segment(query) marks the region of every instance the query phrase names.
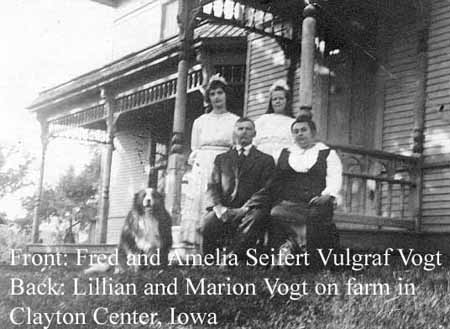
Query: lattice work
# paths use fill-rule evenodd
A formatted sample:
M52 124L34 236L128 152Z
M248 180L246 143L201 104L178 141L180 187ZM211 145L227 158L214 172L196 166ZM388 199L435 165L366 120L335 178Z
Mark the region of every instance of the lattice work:
M97 104L99 105L92 106L75 113L69 114L59 118L52 119L48 121L49 137L53 138L57 137L62 138L73 139L81 141L99 143L106 143L107 139L105 131L97 129L92 129L84 128L83 126L105 119L106 113L104 104Z
M81 110L74 113L68 114L48 121L49 127L49 132L51 137L62 137L101 142L105 142L104 132L100 130L87 129L82 127L105 119L106 113L104 104L98 104ZM146 87L130 92L126 95L118 97L115 101L114 112L124 112L137 109L175 97L177 83L176 74L173 74L161 82L157 82ZM190 92L199 89L203 82L203 78L201 68L197 67L189 73L187 90Z
M107 136L105 131L97 129L89 129L81 127L68 126L64 125L59 125L51 124L49 127L49 138L63 138L76 140L84 142L93 143L98 143L107 144Z
M281 41L288 42L293 40L291 27L284 23L284 20L270 12L255 8L251 6L230 0L217 0L212 2L208 1L201 1L200 5L203 8L197 8L197 18L199 21L206 20L220 24L225 24L242 28L248 31L274 38Z
M52 119L48 121L50 127L54 126L55 127L79 127L104 119L106 115L104 104L97 104L99 105L92 106L72 114L64 115L63 117Z

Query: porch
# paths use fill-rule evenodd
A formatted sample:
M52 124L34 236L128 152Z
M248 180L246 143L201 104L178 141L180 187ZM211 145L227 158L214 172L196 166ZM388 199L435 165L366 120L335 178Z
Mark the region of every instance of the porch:
M357 249L380 250L388 247L411 248L422 250L426 247L431 249L432 244L422 245L426 239L433 240L430 234L421 232L420 213L420 173L419 160L415 157L404 156L387 152L365 149L353 146L331 145L339 154L344 165L343 176L344 182L339 205L334 214L334 219L340 233L342 247L348 247ZM108 241L108 244L65 244L57 245L31 244L27 247L29 252L40 253L48 253L63 252L69 254L74 254L81 249L86 249L90 253L109 253L117 246ZM149 175L153 175L154 183L166 175L167 155L152 154L153 164L150 168ZM109 221L118 220L118 234L124 215L123 218L109 217ZM178 228L175 224L174 235L178 233ZM445 240L441 238L440 245L445 245ZM175 248L182 248L182 245L174 245Z
M343 176L344 182L339 205L335 212L334 219L340 233L342 247L350 247L358 249L375 249L379 250L393 246L418 249L423 248L422 242L431 235L421 232L420 213L419 205L420 199L420 169L418 159L382 151L368 150L354 146L330 145L339 152L344 167ZM91 253L109 253L117 246L110 240L112 235L117 240L125 216L115 216L115 212L110 207L111 212L108 218L108 238L106 244L63 244L59 245L29 244L29 252L42 253L63 252L69 254L74 254L81 249L86 249ZM147 179L158 185L166 175L167 159L167 148L161 143L154 153L150 153L150 166L147 174ZM174 224L173 233L178 235L178 226ZM112 197L119 192L112 190L109 195ZM183 247L180 243L173 246L178 249ZM126 201L124 209L128 211L125 206L130 203ZM150 148L154 147L150 139Z
M363 233L377 237L383 234L394 238L390 240L415 246L422 233L421 208L423 177L423 144L425 88L425 51L420 47L426 39L415 39L418 47L411 60L416 67L392 76L386 65L391 57L396 60L397 50L390 42L394 39L388 29L410 14L418 15L423 12L427 18L426 6L420 9L405 1L346 1L341 9L339 2L331 1L328 7L303 6L297 1L288 1L292 8L265 1L199 1L199 8L180 0L180 6L186 6L184 25L193 17L200 25L205 22L221 24L230 28L241 29L249 33L248 46L262 38L271 41L270 47L278 47L285 60L276 73L257 53L240 54L239 64L220 64L206 60L212 52L197 53L200 62L196 63L188 49L194 42L187 25L181 26L180 51L178 56L165 52L164 63L170 61L172 73L147 81L131 67L122 70L120 82L102 78L89 90L80 85L82 95L96 101L81 110L56 116L44 116L43 132L58 136L66 134L68 127L96 129L107 149L104 165L103 194L98 229L98 242L105 243L107 230L113 220L119 223L124 214L110 214L110 173L117 127L147 124L150 129L144 158L149 167L141 184L156 184L163 176L169 181L167 193L169 209L178 225L185 157L189 143L189 122L201 113L190 109L201 105L200 87L215 70L228 72L227 78L238 83L242 92L238 101L243 104L245 116L256 117L262 113L262 106L256 101L262 95L276 78L285 77L294 92L294 104L297 111L309 111L318 123L321 136L338 151L344 164L344 184L341 203L335 214L335 220L343 236L343 246L368 243L367 247L373 247L373 240L360 239ZM426 23L425 19L412 22L419 36ZM154 55L153 59L145 64L147 68L160 65L162 60ZM54 98L37 105L37 109L44 108L54 102ZM344 13L345 25L335 21L338 13ZM398 84L392 93L386 92L393 80ZM346 33L342 36L333 29L337 26ZM164 122L164 129L155 126L155 122ZM264 45L258 50L262 53L268 50ZM403 99L415 100L405 105ZM268 70L263 76L258 76L262 70ZM31 245L38 250L45 246ZM396 133L399 126L402 136ZM100 89L102 97L98 100Z

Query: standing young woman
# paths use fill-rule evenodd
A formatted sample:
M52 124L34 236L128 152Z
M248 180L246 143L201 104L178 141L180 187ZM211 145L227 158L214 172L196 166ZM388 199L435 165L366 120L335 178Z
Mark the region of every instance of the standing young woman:
M184 207L181 211L181 235L184 243L198 248L201 240L201 236L199 231L202 219L206 211L207 202L206 197L207 184L212 172L215 156L228 150L233 144L233 131L235 123L240 117L228 111L227 104L227 96L229 96L228 85L225 79L218 75L213 75L210 80L205 91L205 101L208 105L208 111L196 119L193 124L191 142L192 153L191 153L188 161L192 166L192 171L189 177L187 189L188 193L185 196Z
M256 136L253 142L259 150L272 156L277 161L279 154L283 148L288 147L292 144L292 139L290 131L290 127L294 120L292 116L291 101L289 88L284 80L278 80L273 84L269 90L269 102L268 109L265 114L260 117L255 121L256 131Z

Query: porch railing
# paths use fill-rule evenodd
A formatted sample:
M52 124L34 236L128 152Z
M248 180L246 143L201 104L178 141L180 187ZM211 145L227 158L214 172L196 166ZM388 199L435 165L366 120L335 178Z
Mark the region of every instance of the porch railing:
M338 152L343 164L343 186L340 201L334 217L337 223L347 228L372 228L402 229L411 230L418 229L419 224L416 219L418 192L417 188L418 170L418 158L381 151L371 150L353 146L331 145ZM154 163L151 168L159 178L164 177L165 163L162 158Z
M163 78L125 92L123 92L116 96L116 101L115 112L125 112L141 108L169 99L174 98L176 93L177 79L177 73L174 73ZM202 70L200 65L195 65L190 71L188 75L188 83L187 88L189 92L200 88L203 82Z
M408 230L417 229L419 224L416 220L417 206L417 195L418 163L416 158L381 151L369 150L358 147L351 146L333 145L332 147L337 150L343 163L343 180L342 199L335 215L336 221L352 226L359 225L366 225L378 228L386 227L408 229Z

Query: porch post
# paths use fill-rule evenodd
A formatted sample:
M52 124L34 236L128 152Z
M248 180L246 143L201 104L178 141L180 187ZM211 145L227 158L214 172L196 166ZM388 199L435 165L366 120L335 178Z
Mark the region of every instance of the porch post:
M413 152L418 160L417 167L413 169L413 178L416 183L415 187L411 191L412 200L410 200L414 207L415 231L421 232L423 180L423 170L424 154L423 156L425 138L424 133L425 122L426 100L426 84L428 43L429 25L430 5L428 1L423 1L423 7L416 8L417 23L419 21L418 32L417 67L417 85L415 97L414 108Z
M316 9L312 4L308 4L304 9L303 13L304 17L302 25L301 57L300 78L300 110L299 114L307 114L312 115L312 102L314 70L315 37L316 33L316 21L315 17Z
M96 230L96 242L102 244L106 243L107 233L107 227L109 208L109 201L110 183L112 159L114 147L114 135L115 131L114 112L114 97L105 88L101 88L101 98L105 101L104 105L106 114L106 132L107 138L106 145L106 149L103 155L102 167L101 196L99 207L99 221Z
M167 169L166 184L166 207L172 216L173 222L177 226L180 222L181 184L185 160L184 148L185 140L185 124L186 112L187 90L187 83L189 64L190 47L192 43L193 35L193 31L191 23L192 0L179 0L178 20L179 30L179 44L180 48L179 53L177 84L174 114L173 131Z
M44 119L40 119L41 129L41 158L39 178L37 188L35 204L33 217L32 228L32 243L38 243L39 239L40 212L41 204L42 201L43 183L45 172L45 162L48 143L49 142L48 137L48 122Z
M300 19L297 15L291 20L292 28L292 40L287 44L285 44L283 48L285 57L288 59L288 65L286 77L286 81L291 91L291 97L293 97L293 93L295 86L295 82L297 66L300 59L299 57L301 49L299 44L300 40ZM291 109L292 113L289 114L294 115L294 109ZM247 67L251 67L248 64Z

